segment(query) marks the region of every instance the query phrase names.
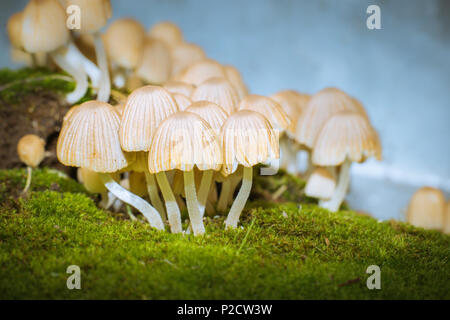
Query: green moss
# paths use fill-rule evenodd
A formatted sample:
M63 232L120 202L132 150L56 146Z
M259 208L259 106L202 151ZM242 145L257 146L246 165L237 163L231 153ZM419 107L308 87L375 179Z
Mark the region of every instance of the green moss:
M89 299L93 298L156 299L300 299L332 298L393 299L450 298L450 284L448 280L450 249L450 237L436 232L420 230L398 222L382 222L347 211L331 213L312 204L285 203L275 204L261 200L249 204L242 219L243 230L223 231L223 219L211 219L206 222L207 233L203 238L158 232L143 223L114 218L108 213L96 208L95 203L71 180L59 180L60 191L42 191L56 176L47 169L36 173L34 189L28 198L18 200L16 208L0 209L0 298L60 298ZM373 263L381 267L382 290L367 290L365 269ZM66 285L68 265L78 265L81 269L81 290L67 290ZM8 186L24 177L23 170L0 171L0 180Z

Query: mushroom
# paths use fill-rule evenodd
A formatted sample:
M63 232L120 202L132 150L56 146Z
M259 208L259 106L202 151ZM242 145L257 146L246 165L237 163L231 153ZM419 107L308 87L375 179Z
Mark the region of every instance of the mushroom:
M206 59L206 55L203 49L197 45L183 42L171 48L171 56L173 63L172 71L172 75L176 75L195 63Z
M221 64L213 60L209 59L204 59L193 64L175 76L173 80L177 80L181 81L197 86L209 79L217 77L222 78L226 78L224 69Z
M183 42L183 37L182 32L178 26L171 22L167 21L163 21L152 26L148 33L148 35L154 38L158 39L162 41L170 48L177 46Z
M365 117L358 113L345 111L336 114L328 119L319 133L316 141L313 147L312 161L315 166L337 166L342 165L336 189L331 199L326 201L321 201L319 205L334 212L338 210L346 195L349 185L350 174L349 171L351 162L362 162L367 158L372 156L381 161L381 146L377 134Z
M227 119L222 128L221 135L221 141L223 150L224 160L222 171L225 176L229 175L236 171L238 165L243 165L243 176L242 185L226 219L225 224L227 228L236 228L241 213L249 196L252 184L252 180L253 172L252 167L259 163L263 163L271 159L275 159L279 158L279 147L276 135L269 121L262 114L248 110L241 110L234 113Z
M38 167L40 163L41 163L45 156L45 141L39 137L33 134L29 134L22 137L19 141L17 147L17 152L20 159L23 163L27 165L27 178L25 186L22 193L26 193L31 185L32 169Z
M305 193L308 197L317 198L322 200L326 200L330 199L333 195L336 187L336 181L334 177L330 171L322 167L318 167L313 171L308 180L305 189Z
M430 187L422 187L414 193L409 204L406 218L409 223L417 227L421 227L427 229L434 229L439 230L443 229L446 206L446 202L444 194L438 189Z
M226 77L235 88L239 96L240 101L248 95L248 89L246 86L238 69L233 66L229 65L225 66L224 67L225 75Z
M177 93L172 94L172 95L176 102L178 106L180 111L183 111L192 104L192 100L188 97L183 94Z
M151 84L162 84L170 78L172 65L172 61L170 56L170 52L164 42L155 38L146 37L140 64L136 67L136 74L142 79Z
M194 91L191 96L191 98L194 102L203 100L213 102L220 106L226 111L228 115L234 112L236 107L239 102L239 97L235 89L227 79L223 78L210 78L199 85Z
M170 194L171 205L175 207L176 203L164 172L176 169L183 171L184 175L184 183L187 206L191 224L194 235L202 235L205 231L195 185L194 172L195 165L200 170L218 170L221 166L222 155L217 138L209 124L196 114L189 112L179 112L169 117L162 122L155 133L150 150L149 157L149 169L151 173L156 173L159 184L160 183L163 195ZM169 222L174 230L181 231L181 219L178 211L176 216L171 218L169 207L167 207L168 211ZM204 194L199 194L199 198L203 198Z
M120 119L117 113L110 104L99 101L90 101L72 108L65 116L57 144L57 156L60 162L67 166L83 167L99 173L101 179L105 186L112 194L125 203L127 203L134 207L144 215L149 222L151 226L159 230L164 230L164 225L160 215L149 203L122 187L115 181L111 175L128 166L132 161L135 156L134 154L125 154L121 148L118 133L119 129Z
M24 51L23 47L22 38L22 22L23 12L17 12L10 17L7 24L8 37L9 37L11 45L11 49L10 54L13 61L18 63L22 63L28 66L40 65L43 61L37 61L36 55L32 55ZM44 55L38 55L41 57Z
M148 191L152 204L163 214L164 208L158 193L158 189L155 181L155 177L148 171L146 166L147 155L141 154L149 152L154 133L163 120L172 114L177 112L178 108L176 103L168 91L161 87L148 85L135 90L129 96L121 118L119 134L120 142L123 149L128 152L134 152L141 153L138 157L145 166L140 169L136 169L133 171L141 171L145 172L148 186Z
M192 85L181 81L173 81L173 80L165 83L163 86L166 89L172 94L176 93L185 95L186 97L190 97L194 90L195 90L195 86Z

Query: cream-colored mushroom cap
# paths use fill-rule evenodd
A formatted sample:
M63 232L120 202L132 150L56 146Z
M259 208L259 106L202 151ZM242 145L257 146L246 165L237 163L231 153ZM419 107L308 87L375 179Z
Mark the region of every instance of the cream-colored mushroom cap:
M145 30L139 22L130 18L123 18L115 21L110 25L103 36L105 49L111 63L123 68L129 69L133 69L137 67L141 61L142 54L145 41Z
M21 161L27 165L34 168L38 166L45 157L45 141L41 138L32 134L23 136L18 142L17 149L18 155Z
M149 154L149 172L155 173L177 169L184 171L192 171L195 165L201 170L219 170L221 166L222 154L217 138L212 129L207 122L194 113L188 112L178 112L163 121L156 131L153 139Z
M212 78L200 84L194 91L191 96L191 98L194 102L197 101L208 101L213 102L217 104L221 107L229 114L234 112L239 102L239 97L235 89L227 79L223 78Z
M66 6L75 5L80 8L80 19L81 23L79 32L84 33L94 33L98 31L105 26L108 20L112 15L112 9L111 5L110 0L66 0Z
M57 145L57 156L60 162L67 166L83 167L96 172L108 173L117 171L125 167L134 160L134 155L129 155L124 153L121 148L118 134L120 118L112 106L107 103L96 101L90 101L72 108L65 117Z
M297 142L309 148L312 148L317 137L324 124L332 115L342 111L350 111L359 112L360 110L351 97L341 90L334 88L326 88L312 96L306 108L299 119L296 128L296 137Z
M190 97L192 93L195 89L195 86L192 85L181 81L167 81L163 86L172 94L177 93L182 94L188 97Z
M407 221L415 226L427 229L442 229L444 218L446 202L443 193L438 189L430 187L424 187L417 190L412 197L409 204L407 214Z
M7 24L7 29L9 38L12 46L16 48L21 48L23 47L22 36L22 29L23 13L21 12L17 12L10 17Z
M321 130L319 134L313 149L312 160L314 165L323 166L337 166L343 163L347 157L351 162L361 162L370 157L374 157L381 161L381 145L376 132L370 125L365 117L358 113L354 112L340 112L330 117Z
M295 136L296 128L298 120L305 109L311 97L311 96L306 94L302 94L296 91L292 90L283 90L271 96L270 98L278 103L282 108L287 115L291 120L289 127L288 126L287 131L291 136Z
M174 47L182 42L183 42L183 35L181 30L176 24L166 21L158 23L151 27L149 31L149 35L160 40L165 42L169 47Z
M236 171L239 164L245 167L251 167L257 164L265 162L272 159L279 159L279 145L277 135L267 119L259 113L248 110L240 110L230 115L222 127L221 136L221 144L223 149L224 159L224 163L222 171L223 175L228 175Z
M137 75L147 82L153 84L161 84L167 81L171 74L172 63L169 50L165 44L161 41L155 38L147 37L144 46L140 64L138 66L136 71Z
M224 67L225 75L226 77L235 88L238 94L240 99L242 99L246 96L248 95L248 89L244 82L240 73L238 69L233 66L229 65L225 66Z
M240 101L238 109L241 110L251 110L260 113L268 119L274 129L282 131L286 130L290 124L291 121L287 115L279 104L273 100L267 97L259 95L247 95L244 99Z
M192 104L192 100L188 97L183 94L177 93L172 94L172 95L178 105L179 111L183 111Z
M177 76L177 80L192 84L197 86L209 79L218 77L221 78L226 78L224 68L218 62L209 59L205 59L195 63L183 71L181 75Z
M122 115L119 134L122 147L125 151L133 152L142 151L149 151L153 135L156 129L164 119L178 111L177 105L174 99L166 89L158 86L146 86L133 91L129 96L125 108Z
M31 53L46 52L53 51L66 44L69 39L70 35L66 25L66 15L64 10L60 3L56 0L30 0L30 1L23 11L22 24L22 43L25 50Z
M191 104L186 110L186 111L194 113L198 115L208 123L214 131L219 138L221 129L228 116L226 112L218 105L212 102L206 101L198 101Z
M204 60L206 57L204 50L200 46L193 44L184 42L177 45L171 49L171 55L173 62L173 66L172 73L174 76L186 68L192 65L197 62Z
M332 197L336 187L336 180L327 168L317 167L310 176L307 182L305 189L305 194L310 197L326 200Z

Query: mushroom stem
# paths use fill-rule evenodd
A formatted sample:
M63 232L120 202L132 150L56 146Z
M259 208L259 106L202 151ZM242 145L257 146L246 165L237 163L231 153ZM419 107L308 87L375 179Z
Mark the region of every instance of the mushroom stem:
M158 188L155 180L155 176L146 171L145 174L147 185L147 190L150 197L151 203L161 215L165 221L166 215L165 210L163 204L161 200L158 192Z
M160 172L156 174L156 178L160 187L161 191L163 195L167 211L167 215L172 234L173 233L181 233L182 231L181 214L175 197L171 189L165 172Z
M99 92L98 90L97 100L105 102L109 102L111 88L109 72L107 58L103 43L101 36L99 32L94 34L94 42L97 60L97 62L101 71L101 78L99 86Z
M142 213L149 222L151 226L159 230L164 230L164 225L162 220L159 214L154 207L144 200L136 195L130 192L121 186L112 178L110 174L106 173L99 173L99 175L106 188L118 198L122 201L132 206Z
M199 205L195 188L195 182L193 170L189 171L184 171L184 179L186 199L188 210L189 215L191 222L192 229L195 236L205 234L205 229L203 223L202 215L200 214Z
M25 186L22 192L22 194L23 194L27 193L30 187L32 178L32 167L28 166L27 167L27 178Z
M244 167L243 172L243 176L242 185L236 198L225 221L226 228L236 228L239 218L246 203L250 194L251 189L252 185L253 172L252 167Z
M58 66L73 77L76 85L75 90L67 95L66 99L68 103L73 104L83 98L87 91L88 87L88 83L87 76L85 72L80 63L77 63L73 61L69 61L64 54L62 54L60 50L55 51L51 54L54 61Z
M80 64L87 74L91 81L93 87L98 89L101 80L102 74L99 68L90 60L84 56L73 42L70 42L67 46L67 50L65 55L69 61L75 61Z
M213 170L205 170L207 171L203 171L202 177L198 193L199 208L201 216L202 218L204 215L207 201L211 184L213 176Z
M130 205L126 204L126 210L128 215L132 221L136 221L138 219L133 215L132 210Z
M240 175L236 175L231 176L231 182L230 193L229 191L228 197L227 206L229 205L231 206L233 202L234 199L233 199L235 192L235 191L242 179Z
M232 185L231 184L231 178L227 177L225 181L222 182L222 186L217 206L217 211L220 212L225 212L227 208L228 203L229 195L230 194Z
M350 175L349 171L351 163L347 157L342 166L340 172L338 185L331 199L326 201L320 201L320 206L334 212L338 211L345 197L349 187Z

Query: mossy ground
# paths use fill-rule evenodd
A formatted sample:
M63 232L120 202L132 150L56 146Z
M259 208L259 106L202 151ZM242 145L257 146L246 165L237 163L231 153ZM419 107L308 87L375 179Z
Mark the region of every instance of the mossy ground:
M223 231L223 219L210 219L206 222L207 234L203 237L156 232L144 223L130 221L123 215L115 215L98 209L92 197L76 182L46 169L36 171L33 177L32 192L25 198L16 198L25 180L25 170L0 170L0 299L244 299L384 299L450 298L449 264L450 250L450 237L437 232L420 230L398 222L383 222L348 211L330 213L310 203L254 201L249 203L242 218L242 228L234 231ZM365 269L372 263L381 267L381 290L367 290ZM78 265L81 269L81 290L68 290L66 285L68 265ZM267 177L276 186L280 180L298 181L287 176Z

